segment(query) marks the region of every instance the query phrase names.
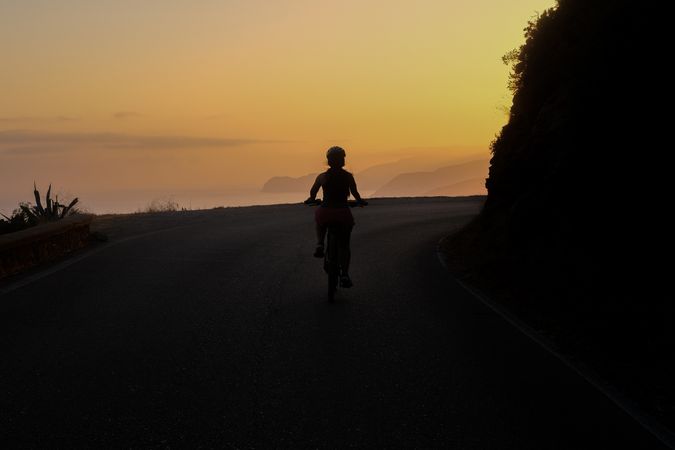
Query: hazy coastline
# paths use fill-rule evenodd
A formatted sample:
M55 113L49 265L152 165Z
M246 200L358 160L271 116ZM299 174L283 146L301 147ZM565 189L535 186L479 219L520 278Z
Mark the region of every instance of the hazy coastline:
M307 198L308 193L296 192L271 193L252 188L250 189L226 190L125 190L119 191L83 193L79 196L83 210L96 214L119 213L130 213L144 211L153 201L164 203L168 201L176 203L179 209L185 208L189 210L208 209L216 207L228 207L293 203L300 203ZM0 198L0 213L8 215L17 207L19 202L34 201L27 195L22 199L6 198ZM363 191L361 195L369 196L373 191Z

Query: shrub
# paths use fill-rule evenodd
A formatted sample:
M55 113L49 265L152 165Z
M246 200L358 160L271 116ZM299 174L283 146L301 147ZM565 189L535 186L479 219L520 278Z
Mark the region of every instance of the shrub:
M40 194L34 182L34 195L36 203L35 205L28 203L20 203L19 208L15 209L9 217L2 214L4 219L0 219L0 234L3 234L17 231L46 222L59 220L65 217L80 212L74 207L78 202L78 198L73 199L67 206L58 202L58 195L53 201L51 197L51 183L45 197L45 201L44 206L40 197Z
M150 204L141 212L149 213L166 212L172 212L177 211L181 209L178 203L169 197L168 199L156 199L152 200Z

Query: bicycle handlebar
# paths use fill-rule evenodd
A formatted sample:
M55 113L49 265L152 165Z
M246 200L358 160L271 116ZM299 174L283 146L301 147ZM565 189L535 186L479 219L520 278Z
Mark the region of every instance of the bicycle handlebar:
M368 204L368 202L364 200L360 201L354 200L349 200L348 203L350 207L355 207L359 206L360 207L367 206Z
M359 206L360 207L367 206L368 202L364 200L360 201L354 200L349 200L348 203L349 207L355 207ZM320 199L314 199L313 201L309 199L308 199L304 201L304 204L312 206L317 206L322 204L322 200Z

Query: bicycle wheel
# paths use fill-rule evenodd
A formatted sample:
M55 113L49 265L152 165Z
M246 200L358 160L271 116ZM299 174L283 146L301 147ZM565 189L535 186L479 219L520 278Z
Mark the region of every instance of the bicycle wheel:
M338 279L337 269L336 271L331 271L328 275L328 300L332 302L335 298L335 294L337 289Z
M324 264L324 268L328 276L328 300L332 302L334 299L338 284L339 271L338 256L338 237L334 228L333 227L329 227L327 235L327 243Z

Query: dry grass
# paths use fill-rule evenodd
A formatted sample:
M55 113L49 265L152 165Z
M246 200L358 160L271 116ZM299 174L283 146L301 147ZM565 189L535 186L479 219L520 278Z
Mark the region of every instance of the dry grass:
M144 209L136 211L139 213L150 213L169 212L173 212L181 210L186 210L185 208L181 208L178 202L177 202L171 198L164 198L162 199L154 199Z

